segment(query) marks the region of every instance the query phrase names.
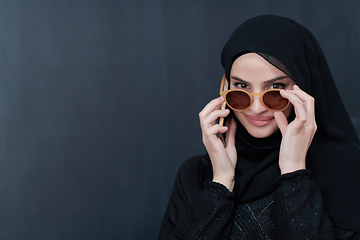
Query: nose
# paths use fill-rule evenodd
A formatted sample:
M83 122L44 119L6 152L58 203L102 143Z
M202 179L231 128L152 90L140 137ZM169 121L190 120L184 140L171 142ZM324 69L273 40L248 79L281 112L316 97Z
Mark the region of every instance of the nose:
M253 101L252 105L249 110L256 114L258 114L262 113L266 111L268 111L263 105L261 102L260 97L261 96L253 96Z

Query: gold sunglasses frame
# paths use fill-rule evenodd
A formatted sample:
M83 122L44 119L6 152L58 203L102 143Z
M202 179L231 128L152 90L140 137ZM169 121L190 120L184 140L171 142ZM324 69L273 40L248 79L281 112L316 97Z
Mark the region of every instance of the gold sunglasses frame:
M224 74L222 78L222 81L220 87L220 94L224 99L228 107L235 111L242 112L248 110L252 105L254 100L253 96L260 96L260 100L262 104L266 109L274 112L278 112L283 111L289 106L290 102L289 99L287 105L283 108L278 110L274 110L269 108L264 104L263 97L267 92L272 92L276 91L280 92L281 89L270 89L265 91L261 93L250 93L246 91L239 89L232 89L228 90L228 87L229 83L226 79ZM231 92L235 92L234 91L247 93L246 94L250 97L250 102L249 106L245 109L243 110L239 110L234 108L227 102L226 95Z

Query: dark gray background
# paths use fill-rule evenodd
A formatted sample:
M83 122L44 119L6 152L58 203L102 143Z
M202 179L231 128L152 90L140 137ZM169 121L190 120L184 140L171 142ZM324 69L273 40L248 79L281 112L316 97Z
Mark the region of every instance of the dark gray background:
M88 239L155 239L169 198L177 169L183 161L193 155L204 153L198 121L198 113L209 100L217 97L222 71L219 59L221 49L231 33L241 22L256 15L268 13L291 17L309 28L318 39L327 57L338 87L359 135L360 129L359 91L360 87L360 0L346 0L244 1L197 0L187 1L122 1L66 0L44 1L8 0L0 3L0 239Z

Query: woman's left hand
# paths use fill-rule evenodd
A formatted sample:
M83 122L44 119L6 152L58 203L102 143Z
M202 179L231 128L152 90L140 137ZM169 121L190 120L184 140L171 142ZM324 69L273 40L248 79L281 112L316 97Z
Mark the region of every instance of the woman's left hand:
M314 98L303 91L296 85L294 85L293 90L283 90L280 92L283 97L288 99L294 108L296 116L294 120L290 123L288 123L287 119L283 112L275 112L274 115L279 128L282 134L282 140L280 148L279 161L279 166L282 174L293 172L301 169L305 169L306 155L317 129L315 118L314 103Z

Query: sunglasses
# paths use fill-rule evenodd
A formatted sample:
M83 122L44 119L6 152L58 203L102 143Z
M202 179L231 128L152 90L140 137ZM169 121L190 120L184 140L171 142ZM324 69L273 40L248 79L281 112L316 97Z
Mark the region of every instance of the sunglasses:
M250 93L246 91L239 89L232 89L228 90L228 83L226 79L224 73L222 80L220 88L220 95L224 98L226 103L232 110L237 111L245 111L249 109L252 105L253 101L253 96L260 96L261 104L267 109L271 111L282 111L286 109L290 103L288 99L282 97L280 93L280 89L271 89L266 91L262 93Z

